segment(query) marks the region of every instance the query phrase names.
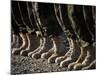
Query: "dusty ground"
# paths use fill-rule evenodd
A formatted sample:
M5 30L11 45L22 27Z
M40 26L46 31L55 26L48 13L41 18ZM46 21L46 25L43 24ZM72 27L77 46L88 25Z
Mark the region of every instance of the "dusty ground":
M54 63L55 64L49 64L48 65L47 60L43 59L39 59L37 60L29 57L19 56L12 55L11 64L11 75L25 74L41 73L50 72L55 72L68 71L67 67L63 68L60 68L59 65ZM95 69L94 65L93 67L89 68L91 69Z
M38 60L30 58L31 57L18 56L12 55L11 64L11 73L12 75L21 74L26 74L37 73L50 72L56 72L63 71L67 71L67 68L60 68L58 65L58 64L53 63L55 64L49 64L48 65L47 60L43 59L38 59Z

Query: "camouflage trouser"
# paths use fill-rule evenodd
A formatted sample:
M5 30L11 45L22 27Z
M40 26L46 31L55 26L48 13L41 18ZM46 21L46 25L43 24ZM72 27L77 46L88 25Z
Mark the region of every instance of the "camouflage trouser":
M71 25L78 38L79 38L85 41L90 43L91 44L94 40L95 42L95 19L92 17L96 15L92 13L96 11L94 9L94 11L92 10L96 7L94 6L90 6L76 5L69 5L67 6L68 10L68 15L70 20L72 24Z
M62 32L69 30L71 34L72 33L74 37L75 38L81 39L89 43L93 43L91 42L95 41L95 26L96 28L95 23L95 6L78 5L61 4L45 3L28 2L14 1L12 1L12 27L15 32L21 32L19 31L25 32L36 31L40 31L44 34L44 33L48 34L45 36L55 35L57 36L62 34ZM60 8L58 7L56 9L57 13L56 13L60 19L58 21L55 14L55 10L54 5L57 6L60 6ZM62 16L62 19L60 16L58 10L61 12ZM59 21L61 21L61 24L59 24Z

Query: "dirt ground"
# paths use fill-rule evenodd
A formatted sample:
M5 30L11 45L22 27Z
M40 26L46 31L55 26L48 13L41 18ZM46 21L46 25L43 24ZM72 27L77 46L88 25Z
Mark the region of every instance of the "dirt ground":
M12 55L11 60L11 75L25 74L29 74L40 73L52 72L56 72L69 71L67 68L67 67L62 68L60 67L59 66L59 65L55 63L53 64L48 64L46 59L38 59L38 60L28 57L16 55ZM96 69L93 67L89 68L92 69Z
M54 63L55 64L48 64L46 59L38 59L38 60L28 57L13 55L12 54L11 65L11 75L14 75L18 74L16 75L21 74L26 74L39 73L52 72L58 72L63 71L67 71L67 68L60 68L59 65Z

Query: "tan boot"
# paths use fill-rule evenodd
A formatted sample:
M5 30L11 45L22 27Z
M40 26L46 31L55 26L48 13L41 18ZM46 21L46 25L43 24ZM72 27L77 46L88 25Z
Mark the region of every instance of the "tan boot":
M23 50L19 53L24 56L28 56L28 54L34 51L39 45L39 38L32 34L28 34L27 39L28 37L28 45L25 50Z
M43 44L43 40L44 41L41 37L39 41L39 46L35 49L28 53L28 56L31 57L32 57L32 55L40 50ZM35 43L35 42L34 41L34 43Z
M20 55L20 51L26 48L27 44L27 41L26 34L21 33L19 34L22 40L22 45L18 48L13 48L12 53L13 54L15 54Z
M77 40L73 40L73 47L72 48L74 49L72 49L69 57L68 57L60 63L60 67L67 67L72 63L76 61L80 55L81 51L79 46L76 41Z
M52 42L50 38L44 38L43 46L42 46L40 50L32 55L32 57L36 58L37 59L42 57L40 56L44 53L49 51L49 50L52 46Z
M68 40L69 45L67 46L68 52L63 56L56 58L55 63L56 63L60 64L61 62L69 57L71 52L73 49L73 40L69 38L67 38Z
M84 51L86 48L87 52L84 52L87 54L82 62L75 64L74 68L75 70L78 69L78 70L90 65L91 64L94 59L95 61L95 48L91 47L92 46L89 46L85 47Z
M68 69L71 70L76 68L74 67L76 64L79 65L82 63L85 58L87 54L87 50L83 50L83 48L80 48L81 51L79 56L76 61L73 62L68 65Z
M67 51L64 43L64 37L60 36L57 36L52 38L53 44L54 53L48 58L48 63L54 63L57 57L60 57L65 55Z

